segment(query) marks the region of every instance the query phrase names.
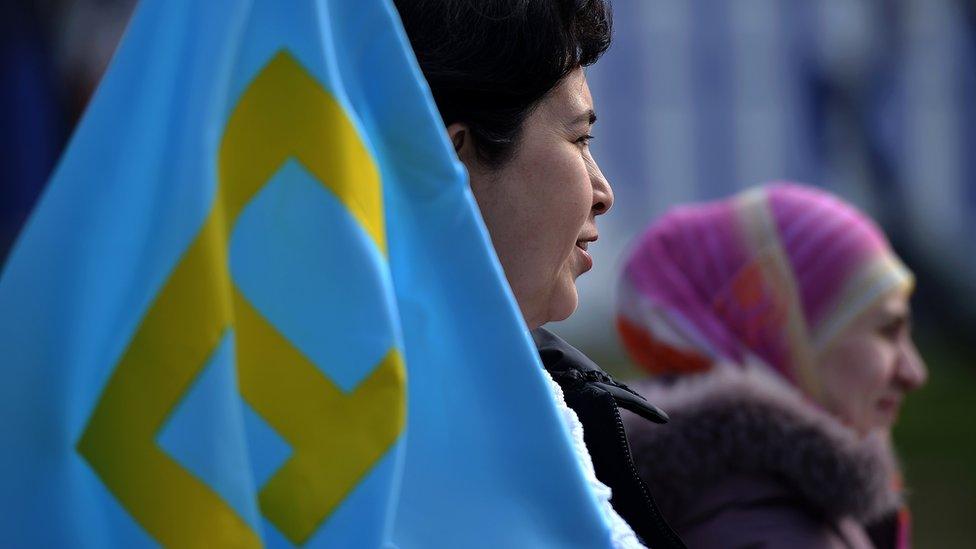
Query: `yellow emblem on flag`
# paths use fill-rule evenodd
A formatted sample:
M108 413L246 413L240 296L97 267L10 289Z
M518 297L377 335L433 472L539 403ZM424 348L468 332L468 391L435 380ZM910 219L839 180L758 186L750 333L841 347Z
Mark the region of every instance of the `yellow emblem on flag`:
M287 52L279 52L248 86L228 120L219 151L217 197L205 223L155 299L107 384L76 447L123 506L159 543L182 546L260 546L260 538L217 493L162 450L154 439L202 370L228 328L236 331L239 388L244 398L291 446L294 453L259 491L261 513L295 544L306 542L397 439L405 424L405 370L400 352L393 347L352 393L344 393L260 314L232 282L228 265L228 231L247 204L288 159L296 159L349 210L385 258L386 246L381 183L377 166L342 106Z

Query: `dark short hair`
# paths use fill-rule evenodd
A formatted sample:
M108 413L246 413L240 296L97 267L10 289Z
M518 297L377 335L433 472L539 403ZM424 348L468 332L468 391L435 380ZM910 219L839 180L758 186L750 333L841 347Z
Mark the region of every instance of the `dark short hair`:
M608 0L394 0L397 9L420 66L428 82L445 125L460 122L467 126L480 159L496 167L510 158L520 135L523 122L537 104L568 74L578 67L593 64L608 48L611 41L612 16Z

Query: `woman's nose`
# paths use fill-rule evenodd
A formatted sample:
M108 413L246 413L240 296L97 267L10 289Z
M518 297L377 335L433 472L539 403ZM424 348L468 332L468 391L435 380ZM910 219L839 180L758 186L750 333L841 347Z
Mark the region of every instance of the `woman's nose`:
M608 181L598 166L594 163L592 169L591 179L593 186L593 205L592 209L595 215L601 215L607 213L611 208L614 202L614 196L613 191Z
M928 375L927 368L914 343L911 339L907 339L900 345L897 369L897 376L900 383L908 390L914 390L921 386L926 382Z

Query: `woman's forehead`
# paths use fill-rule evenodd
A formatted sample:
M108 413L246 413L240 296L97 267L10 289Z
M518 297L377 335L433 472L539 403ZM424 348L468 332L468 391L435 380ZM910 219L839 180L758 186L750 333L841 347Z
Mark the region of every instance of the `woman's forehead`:
M583 117L583 122L590 123L591 114L593 114L592 118L595 122L594 107L592 97L582 69L577 69L567 75L543 101L542 105L549 115L567 122L575 122L578 118Z
M876 301L873 305L866 310L862 317L867 322L873 322L881 320L907 316L910 312L909 295L907 291L897 288L889 292Z

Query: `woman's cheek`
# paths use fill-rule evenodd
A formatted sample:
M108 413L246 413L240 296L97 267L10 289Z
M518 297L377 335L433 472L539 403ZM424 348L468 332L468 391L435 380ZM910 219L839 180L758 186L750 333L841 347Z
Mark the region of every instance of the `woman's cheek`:
M893 350L889 344L879 338L875 338L861 358L863 366L864 383L866 391L870 392L873 396L882 394L889 384L893 373L894 355Z
M859 414L862 418L862 426L866 430L879 427L882 419L878 406L881 400L885 396L893 374L891 354L883 341L873 338L860 346L859 352L854 354L850 365L855 371L851 381L851 386L854 391L850 396L859 410Z
M829 408L844 421L858 427L864 426L869 420L870 401L874 400L877 374L872 358L875 354L870 344L862 338L850 338L840 343L829 353L823 366L825 373L828 377L825 381L825 389L830 393L824 396L833 404Z

